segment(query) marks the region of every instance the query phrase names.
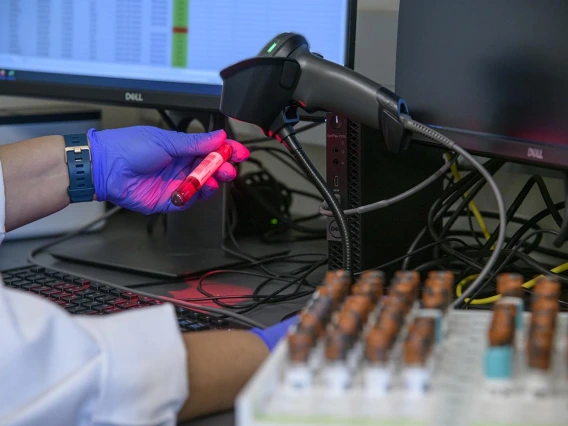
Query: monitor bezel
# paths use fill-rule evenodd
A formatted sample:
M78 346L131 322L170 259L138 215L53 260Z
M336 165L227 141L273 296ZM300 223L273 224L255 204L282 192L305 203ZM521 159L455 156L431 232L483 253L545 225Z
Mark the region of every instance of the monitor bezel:
M0 80L0 95L45 98L56 100L78 101L92 103L107 104L143 108L152 108L156 109L206 111L211 112L218 111L220 100L220 95L201 95L195 94L163 91L133 90L126 88L120 88L100 87L83 85L42 82ZM347 9L347 39L345 57L345 65L353 70L354 63L356 28L357 0L348 0ZM323 120L322 114L306 115L302 114L303 119ZM143 97L136 97L126 96L126 92L134 92L141 93Z

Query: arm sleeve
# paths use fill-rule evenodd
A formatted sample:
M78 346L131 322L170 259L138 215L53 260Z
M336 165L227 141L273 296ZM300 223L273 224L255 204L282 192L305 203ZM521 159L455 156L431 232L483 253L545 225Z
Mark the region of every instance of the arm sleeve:
M185 348L172 305L164 305L105 316L88 317L72 316L51 302L34 295L6 288L0 280L0 425L39 425L52 426L69 425L118 426L175 425L179 410L188 396L187 369ZM5 198L0 166L0 230L4 230Z

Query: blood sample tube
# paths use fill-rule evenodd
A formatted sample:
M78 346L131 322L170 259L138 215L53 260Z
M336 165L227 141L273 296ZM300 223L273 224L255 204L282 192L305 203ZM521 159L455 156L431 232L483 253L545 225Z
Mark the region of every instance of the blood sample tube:
M290 361L299 363L303 363L307 362L311 349L313 346L314 342L313 338L310 334L300 331L288 335L289 355Z
M395 276L401 281L410 283L414 288L414 299L416 300L418 297L418 293L420 285L420 279L421 281L420 274L416 271L396 271Z
M445 311L449 305L451 300L451 294L446 285L439 279L431 279L430 277L427 281L423 291L422 300L422 304L424 308L431 309L439 309Z
M436 278L441 279L444 284L448 289L449 292L451 292L453 288L454 280L454 273L450 271L430 271L428 275L428 278L432 279Z
M360 294L350 296L346 299L342 310L354 310L362 316L363 321L366 321L369 314L373 309L373 304L372 299L364 295Z
M557 301L560 296L561 287L560 283L556 278L552 277L541 277L537 282L535 288L532 300L535 304L539 299L544 298L553 300Z
M219 148L207 155L204 159L189 175L172 194L171 199L172 204L176 206L182 206L188 202L191 198L214 173L218 170L220 166L230 158L232 154L232 148L228 143L223 143Z
M417 294L415 286L411 282L398 280L392 284L389 293L389 299L399 299L404 301L405 308L406 314L411 309L414 302L416 294Z
M530 333L527 344L528 364L530 368L543 371L547 371L550 369L552 352L553 334L546 332L533 332L535 333Z
M334 302L332 298L328 295L319 293L318 296L311 304L308 308L308 312L313 315L323 324L327 323L333 309Z
M530 328L530 333L537 332L554 332L556 327L557 314L560 306L556 300L542 298L537 300L537 302L533 304Z
M320 337L323 333L324 325L320 318L317 317L312 313L308 311L300 314L300 318L297 327L300 331L310 335L314 337L314 340Z
M522 275L517 273L501 273L497 278L497 293L501 294L504 297L515 297L522 298L524 293L523 290L522 285L524 281Z
M386 363L389 359L389 355L394 343L396 335L384 329L373 328L367 335L365 339L365 357L369 362L376 363Z
M396 307L387 307L389 306L383 308L380 313L375 328L384 330L388 333L397 336L404 322L405 314L403 309Z

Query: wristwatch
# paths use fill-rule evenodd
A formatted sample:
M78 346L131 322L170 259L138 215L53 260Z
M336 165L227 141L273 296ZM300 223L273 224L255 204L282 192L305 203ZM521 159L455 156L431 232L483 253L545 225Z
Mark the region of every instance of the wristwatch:
M70 184L68 190L71 203L84 202L93 201L93 197L95 193L92 176L92 172L91 153L86 134L71 134L69 135L64 135L65 147L65 160L68 166L69 178Z

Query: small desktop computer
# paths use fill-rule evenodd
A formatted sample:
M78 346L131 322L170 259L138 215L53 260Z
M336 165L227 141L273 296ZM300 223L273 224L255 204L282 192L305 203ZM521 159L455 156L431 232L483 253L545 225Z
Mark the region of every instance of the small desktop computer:
M381 132L333 113L329 113L326 122L326 175L328 185L339 199L344 210L355 208L381 200L388 199L411 188L436 172L443 165L443 150L423 145L411 144L405 153L395 154L388 151ZM440 196L442 191L442 181L438 180L412 197L382 209L348 217L348 228L352 238L354 273L380 266L406 253L418 233L426 226L428 212L434 200ZM340 269L344 258L341 240L335 219L328 217L327 230L329 265L330 269ZM427 251L416 255L413 261L430 260L433 251ZM399 266L395 264L381 269L391 274Z

